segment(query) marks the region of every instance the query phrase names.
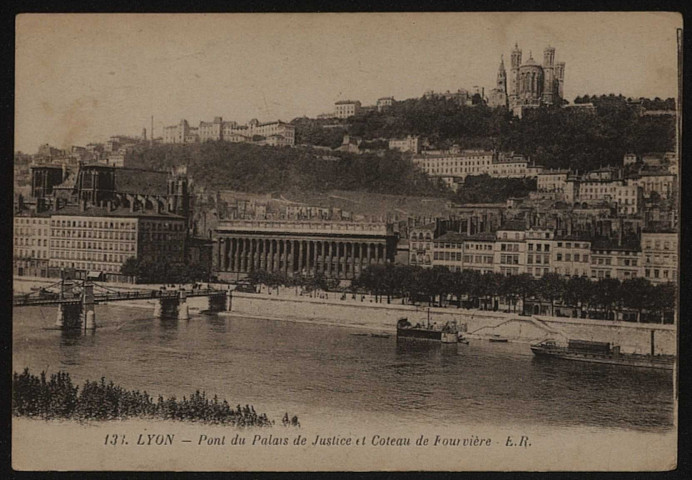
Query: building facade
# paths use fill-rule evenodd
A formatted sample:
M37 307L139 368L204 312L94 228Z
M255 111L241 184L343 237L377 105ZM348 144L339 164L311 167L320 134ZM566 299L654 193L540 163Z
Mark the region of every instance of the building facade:
M335 104L335 118L346 119L360 113L362 107L360 101L344 100L342 101L337 101Z
M643 265L643 277L654 283L677 282L678 274L678 233L673 231L663 231L643 231L641 244Z
M421 144L419 136L410 135L402 139L390 139L388 144L390 150L397 150L403 152L411 152L415 154L419 153L421 148Z
M516 115L521 117L526 109L552 105L561 105L563 97L565 62L555 62L555 49L549 46L544 49L543 63L539 64L533 59L531 53L526 61L522 63L522 51L516 44L511 53L511 65L509 81L509 90L508 101L510 110Z
M313 275L322 274L327 277L346 280L356 278L367 265L393 262L396 254L396 239L391 231L385 224L373 223L309 221L276 221L238 220L220 222L215 231L215 270L220 278L237 278L256 270L265 270L271 272L280 272L290 276L301 274Z
M132 213L128 211L116 211L108 212L107 209L96 208L88 210L67 209L51 216L50 221L51 232L49 266L55 268L72 268L77 270L98 271L113 274L119 273L122 265L129 257L144 261L160 262L165 261L171 264L184 262L186 230L185 219L179 216L170 214Z
M546 170L537 175L537 189L541 192L564 193L569 175L569 170Z
M47 276L47 271L50 255L50 239L51 231L49 214L38 214L27 212L16 214L13 219L13 274L21 276L32 276L43 277Z
M526 231L517 228L507 227L503 227L496 232L496 239L494 247L494 271L503 275L517 275L526 272L527 263L526 248L527 250L526 237Z
M435 222L430 224L414 227L410 229L409 239L410 257L409 264L416 265L424 267L432 267L433 263L433 241L435 234Z
M247 125L240 125L234 121L223 121L223 117L216 117L210 122L201 121L198 127L190 127L188 122L183 119L176 125L164 127L163 143L192 143L210 141L225 141L233 143L255 142L275 146L295 146L295 126L279 121L262 123L255 119L251 120Z

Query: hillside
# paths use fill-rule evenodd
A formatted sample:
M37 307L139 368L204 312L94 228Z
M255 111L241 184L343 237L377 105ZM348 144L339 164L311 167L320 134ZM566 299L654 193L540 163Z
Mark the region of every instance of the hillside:
M133 163L144 168L167 169L179 165L187 165L196 183L212 190L232 190L255 193L298 192L323 192L333 190L359 191L416 196L443 196L448 193L415 168L412 163L397 152L387 152L382 156L371 154L358 155L338 152L330 155L333 159L325 160L319 154L309 150L218 142L207 142L199 144L172 144L141 147L132 154Z
M675 120L672 116L642 116L637 104L622 96L609 95L576 98L579 104L587 100L594 105L595 111L564 108L544 108L528 111L521 120L503 109L493 109L483 106L460 106L443 98L412 99L396 102L385 112L369 111L351 118L347 121L295 119L297 142L334 147L345 132L369 140L381 138L399 138L411 134L425 137L438 148L445 148L457 143L463 148L496 148L508 151L514 151L530 156L536 163L551 168L592 169L607 165L621 165L624 153L664 152L674 150ZM671 99L642 100L642 106L669 110L676 103Z

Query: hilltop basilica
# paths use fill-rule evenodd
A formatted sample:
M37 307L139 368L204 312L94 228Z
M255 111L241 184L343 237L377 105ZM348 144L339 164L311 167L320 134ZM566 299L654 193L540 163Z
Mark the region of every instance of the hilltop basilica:
M544 49L542 66L538 64L532 57L531 52L525 63L522 63L522 52L516 43L511 53L511 66L509 80L506 71L502 57L497 77L497 86L489 93L488 104L492 107L507 107L516 115L521 117L525 109L549 105L561 105L563 97L563 89L565 62L555 62L555 48L549 46Z

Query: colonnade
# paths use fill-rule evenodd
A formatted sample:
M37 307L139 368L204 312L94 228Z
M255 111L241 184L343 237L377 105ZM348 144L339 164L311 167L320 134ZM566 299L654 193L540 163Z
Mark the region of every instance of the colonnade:
M220 236L217 248L217 267L220 271L245 273L255 270L264 270L272 272L282 272L288 275L292 275L300 273L311 274L321 273L328 277L347 279L355 278L366 265L385 263L387 257L386 240L337 240L323 239L319 240L272 238L262 238L247 236Z

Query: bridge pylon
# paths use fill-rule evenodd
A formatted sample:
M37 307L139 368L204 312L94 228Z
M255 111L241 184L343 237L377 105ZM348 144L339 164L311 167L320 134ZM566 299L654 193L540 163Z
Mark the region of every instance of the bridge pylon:
M94 291L94 284L86 279L83 286L82 299L82 307L84 318L83 324L84 330L94 330L96 327L95 302Z

